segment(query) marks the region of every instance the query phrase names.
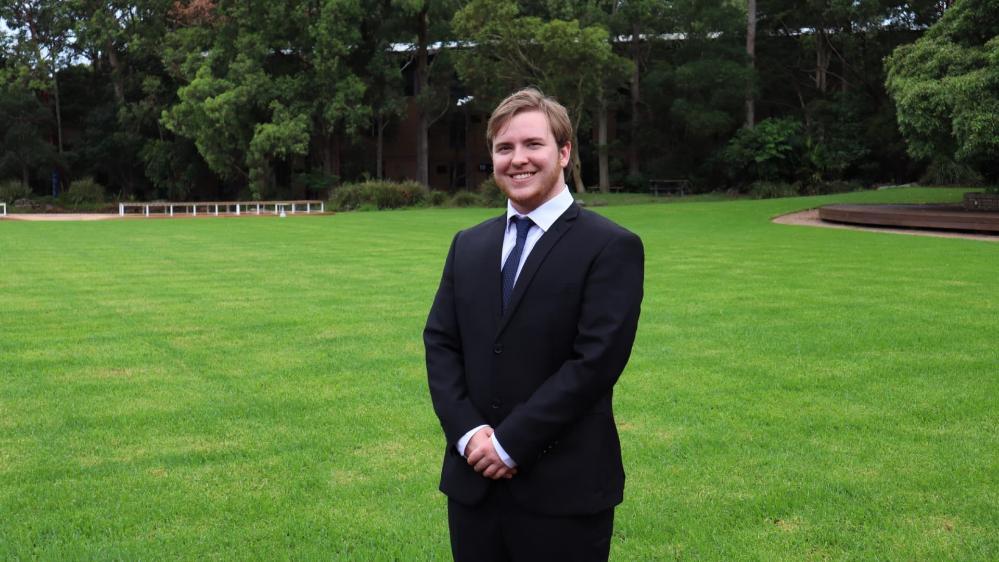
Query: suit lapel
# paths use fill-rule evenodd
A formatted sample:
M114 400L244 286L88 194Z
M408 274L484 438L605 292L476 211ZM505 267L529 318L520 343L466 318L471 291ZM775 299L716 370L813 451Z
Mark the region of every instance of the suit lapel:
M533 248L527 258L515 284L508 306L500 321L497 334L501 333L518 306L523 296L544 260L560 239L573 225L579 211L578 206L574 203L554 222L551 228L542 235ZM493 292L501 298L501 286L498 290ZM501 275L495 275L496 280L501 280Z

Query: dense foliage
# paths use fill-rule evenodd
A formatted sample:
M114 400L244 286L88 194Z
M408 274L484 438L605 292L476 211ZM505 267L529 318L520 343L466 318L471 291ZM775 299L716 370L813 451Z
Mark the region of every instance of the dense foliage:
M889 90L898 107L897 114L899 126L908 143L909 153L916 158L933 162L936 168L953 170L957 166L964 166L969 171L980 175L993 185L999 185L999 0L964 0L956 3L922 38L911 44L899 47L887 61Z
M749 189L757 180L798 184L803 192L833 181L904 182L926 173L961 180L969 168L990 179L995 147L995 77L994 2L959 2L925 39L893 56L892 99L886 94L883 58L939 18L945 4L932 0L859 2L769 0L757 2L757 37L752 65L745 47L747 14L743 5L722 0L525 1L326 0L307 2L239 2L232 0L23 0L0 5L0 179L16 179L39 195L71 191L73 182L91 176L112 199L316 198L333 196L346 182L385 177L386 146L414 147L413 179L427 186L431 137L458 123L480 122L498 98L525 83L540 86L566 103L578 128L571 175L578 191L590 186L644 189L649 178L689 178L698 189ZM940 76L950 52L962 74L928 87ZM755 103L756 129L745 128L747 102Z

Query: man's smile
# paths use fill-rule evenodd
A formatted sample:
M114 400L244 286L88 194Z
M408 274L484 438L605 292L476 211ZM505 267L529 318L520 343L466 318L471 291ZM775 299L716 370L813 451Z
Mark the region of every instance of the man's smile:
M513 174L511 177L516 180L519 180L526 179L533 176L537 172L518 172L520 173Z

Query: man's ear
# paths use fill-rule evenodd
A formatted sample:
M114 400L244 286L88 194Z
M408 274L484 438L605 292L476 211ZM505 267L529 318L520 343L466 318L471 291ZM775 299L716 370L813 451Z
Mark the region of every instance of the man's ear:
M572 147L571 141L567 141L564 145L559 148L560 167L564 168L568 165L571 153Z

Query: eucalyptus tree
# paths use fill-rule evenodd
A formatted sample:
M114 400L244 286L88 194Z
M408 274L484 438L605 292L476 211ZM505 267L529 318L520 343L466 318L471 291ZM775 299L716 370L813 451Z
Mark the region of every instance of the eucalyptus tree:
M899 43L910 41L938 17L945 6L937 0L867 0L856 2L838 2L830 0L758 0L757 5L760 34L757 40L764 53L757 59L763 93L761 100L763 111L786 113L794 107L804 125L803 132L815 179L835 179L862 173L867 181L879 181L907 173L908 161L894 117L895 109L884 88L884 58Z
M878 84L883 78L880 55L866 56L870 53L879 53L879 41L890 41L885 33L914 32L924 28L938 19L946 4L938 0L867 0L851 2L842 2L831 0L761 0L757 2L759 27L766 35L796 39L805 50L812 52L809 60L799 61L800 65L788 74L790 84L802 90L799 76L808 78L810 88L821 95L836 89L844 91L856 86L865 87ZM799 97L807 100L809 92L800 92Z
M628 150L627 163L629 177L636 178L641 175L640 137L638 133L642 125L644 108L642 103L641 88L642 75L647 66L652 44L660 33L673 31L664 27L666 13L673 7L664 0L615 0L613 4L611 20L611 32L628 39L628 55L632 63L629 81L629 104Z
M401 39L405 38L410 18L396 8L392 0L376 0L368 2L366 12L361 24L360 43L348 59L351 67L365 85L364 104L371 108L371 121L370 128L375 144L374 178L384 178L384 150L386 128L404 116L407 107L401 62L397 47Z
M143 58L156 58L169 22L169 16L174 10L174 0L68 0L65 4L71 7L76 16L79 47L97 70L106 64L109 68L107 74L117 102L123 106L126 102L127 79L145 76L144 69L135 68L132 64Z
M79 76L74 95L77 103L88 103L86 117L75 125L82 130L78 140L79 161L86 172L100 178L125 197L149 193L150 184L173 199L185 196L195 182L188 178L176 178L152 160L164 153L170 154L170 170L192 165L190 153L185 159L172 145L186 142L177 139L159 123L159 115L174 99L177 84L170 79L162 62L163 38L179 14L173 0L66 0L74 15L76 42L81 62L73 73L86 69L89 77Z
M453 22L456 33L471 46L461 51L457 59L457 68L462 79L475 93L483 105L491 105L516 88L532 85L557 98L567 107L574 126L571 178L577 192L583 193L586 189L582 180L578 141L580 124L586 111L597 104L605 92L606 84L617 79L623 81L630 71L629 62L613 53L607 29L600 25L581 25L579 20L542 19L536 16L522 15L516 3L510 0L472 0L455 15Z
M656 28L658 17L657 11L666 3L662 0L546 0L542 2L526 2L521 4L523 14L540 17L544 21L558 20L577 21L582 28L602 27L607 29L612 52L616 55L615 61L621 68L611 68L595 85L595 96L585 112L591 117L595 128L598 178L598 188L605 193L610 190L610 156L609 133L611 112L626 106L620 93L627 82L631 95L631 127L625 129L628 133L637 129L640 118L638 114L640 69L643 54L648 50L641 47L645 39L644 34ZM629 162L634 164L637 171L637 146L636 135L628 134L629 146ZM627 37L628 54L621 53L620 45ZM624 59L631 60L630 72L625 71L627 64Z
M14 80L30 89L45 92L51 101L56 124L56 144L58 155L63 156L64 142L61 101L59 82L59 71L67 66L74 57L75 41L73 14L70 4L56 0L8 0L0 4L0 18L11 31L13 38L7 61L9 71L5 73L8 80Z
M417 126L415 142L417 156L416 169L417 181L424 185L429 185L429 127L447 112L452 104L450 89L453 71L447 49L439 48L453 38L450 27L452 15L460 3L456 0L392 0L393 6L397 9L404 22L402 36L412 47L414 71L413 89L417 114Z

